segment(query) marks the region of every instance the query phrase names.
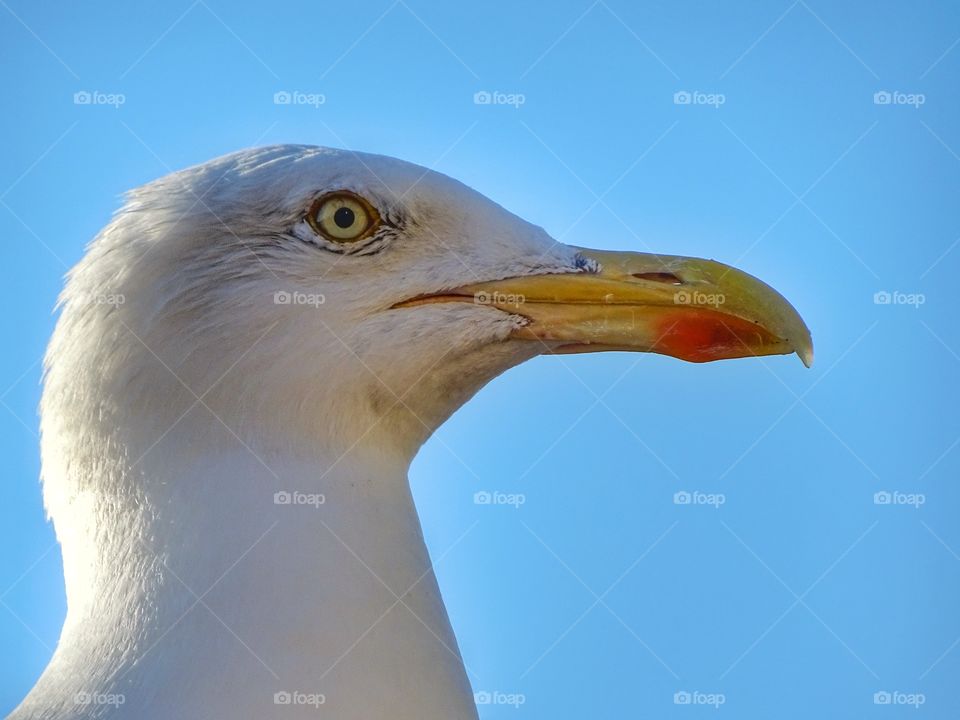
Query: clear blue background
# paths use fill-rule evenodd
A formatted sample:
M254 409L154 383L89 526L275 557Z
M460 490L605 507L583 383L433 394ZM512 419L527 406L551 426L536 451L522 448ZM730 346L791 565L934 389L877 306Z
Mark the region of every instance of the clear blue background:
M619 354L540 358L494 381L435 435L413 465L412 480L430 547L475 690L523 694L523 706L484 705L486 718L689 717L717 712L735 718L959 717L960 713L960 575L957 273L960 262L960 10L953 2L630 2L626 0L456 3L406 0L355 3L179 1L153 3L1 1L0 8L1 237L0 441L5 460L0 515L0 711L11 710L36 680L56 643L65 608L59 552L41 507L36 436L41 354L54 322L51 312L64 273L117 206L120 192L170 171L252 144L284 142L325 144L401 156L459 178L569 243L714 257L769 280L797 305L815 334L818 363L808 372L794 357L694 365L654 356ZM922 709L874 706L874 692L924 693ZM723 507L675 505L672 496L682 490L724 494ZM720 710L675 705L681 691L724 694ZM875 505L879 490L924 494L923 507ZM474 492L523 493L521 508L476 505ZM923 293L923 306L874 304L876 291ZM121 107L73 104L78 91L124 94ZM923 106L874 104L874 92L923 93ZM282 90L324 95L319 107L273 104ZM674 104L674 92L722 93L720 106ZM474 92L522 93L523 105L477 105Z

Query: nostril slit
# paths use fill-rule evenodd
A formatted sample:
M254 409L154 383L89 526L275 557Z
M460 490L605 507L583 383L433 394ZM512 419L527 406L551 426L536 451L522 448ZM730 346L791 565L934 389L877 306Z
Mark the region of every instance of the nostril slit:
M638 279L675 285L682 285L683 281L679 277L672 273L666 272L648 272L644 273L633 273L632 276Z

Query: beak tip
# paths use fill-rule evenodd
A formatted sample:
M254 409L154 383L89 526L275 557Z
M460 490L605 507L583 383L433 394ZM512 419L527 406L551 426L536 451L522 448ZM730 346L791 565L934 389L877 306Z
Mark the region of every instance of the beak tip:
M807 343L796 349L796 353L803 363L806 368L811 368L814 362L814 351L812 343Z

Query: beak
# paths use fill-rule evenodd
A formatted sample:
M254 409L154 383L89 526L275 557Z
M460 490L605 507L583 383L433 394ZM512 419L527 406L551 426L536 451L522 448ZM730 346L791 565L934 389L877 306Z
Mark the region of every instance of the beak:
M782 295L755 277L727 265L709 260L628 252L612 252L582 249L582 255L598 268L575 273L527 276L468 285L437 296L407 301L404 305L457 300L483 304L524 317L529 321L513 333L516 338L539 341L549 345L549 353L569 353L616 350L660 353L696 363L723 359L796 353L808 368L813 362L812 336L799 314Z

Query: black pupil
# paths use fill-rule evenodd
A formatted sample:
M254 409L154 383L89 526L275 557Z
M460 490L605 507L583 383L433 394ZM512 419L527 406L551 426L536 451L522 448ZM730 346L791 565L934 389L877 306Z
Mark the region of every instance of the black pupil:
M342 229L349 229L355 222L355 214L353 210L347 207L341 207L335 211L333 219L337 226Z

